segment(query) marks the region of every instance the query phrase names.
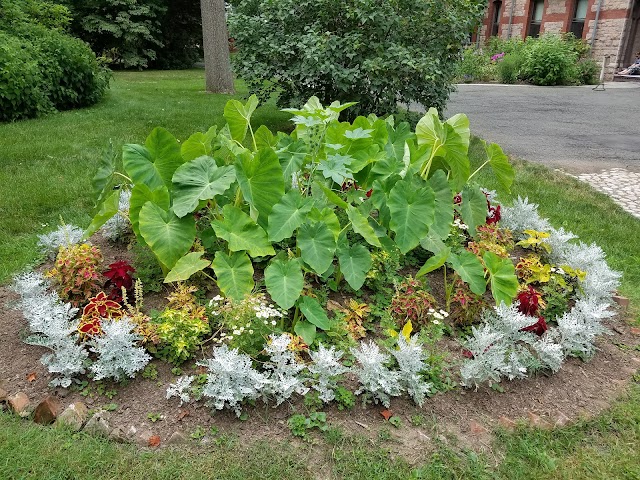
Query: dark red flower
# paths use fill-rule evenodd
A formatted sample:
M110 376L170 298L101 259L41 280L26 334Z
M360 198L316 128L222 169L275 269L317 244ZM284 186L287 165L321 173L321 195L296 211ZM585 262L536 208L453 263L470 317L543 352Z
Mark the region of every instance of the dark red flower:
M488 211L488 215L486 219L486 223L489 224L495 224L500 221L501 217L501 207L502 206L498 205L494 207L493 206L489 206Z
M372 194L373 190L374 189L371 189L367 191L366 194L367 198L370 198Z
M455 203L453 204L460 205L462 202L462 198L461 193L457 193L454 197L453 202Z
M466 358L472 359L474 358L474 354L469 350L468 349L464 349L462 352L462 355Z
M548 328L544 317L540 316L535 324L521 329L521 331L529 332L534 333L539 336L542 336L546 332Z

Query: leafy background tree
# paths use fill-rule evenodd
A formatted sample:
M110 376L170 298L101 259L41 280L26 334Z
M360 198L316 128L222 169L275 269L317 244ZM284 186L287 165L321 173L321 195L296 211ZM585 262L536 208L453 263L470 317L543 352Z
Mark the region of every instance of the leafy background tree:
M237 75L246 81L250 91L264 99L275 93L279 94L279 105L301 105L312 95L316 95L325 103L334 100L360 102L352 113L370 112L384 114L396 111L398 102L407 103L414 101L442 109L452 89L451 85L463 43L482 17L487 2L480 0L244 0L235 2L228 21L231 36L235 39L238 51L233 60Z
M196 61L202 58L202 51L203 37L200 7L200 0L165 0L166 6L166 12L161 21L161 39L163 46L156 49L156 59L149 63L152 68L167 69L191 68Z

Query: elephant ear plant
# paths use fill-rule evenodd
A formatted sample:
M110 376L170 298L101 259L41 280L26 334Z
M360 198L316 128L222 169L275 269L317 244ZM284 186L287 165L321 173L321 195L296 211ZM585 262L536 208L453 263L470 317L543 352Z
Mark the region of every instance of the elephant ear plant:
M142 145L124 145L121 172L116 167L116 157L105 156L93 183L99 201L98 212L84 235L89 236L117 212L121 189L131 189L129 216L137 240L152 251L166 275L166 282L184 281L199 271L210 277L225 296L239 301L254 290L254 268L264 270L265 288L275 303L284 310L295 309L291 329L311 345L318 331L331 329L331 322L316 298L303 295L305 281L326 282L338 289L345 282L353 291L361 288L372 263L371 252L396 250L405 255L419 248L432 253L421 273L448 265L477 293L483 294L488 284L497 302L511 303L517 283L509 260L487 255L483 262L472 255L445 246L455 214L468 226L471 236L487 216L487 198L473 180L468 154L470 136L468 117L459 114L443 122L434 108L426 112L413 133L407 123L395 123L393 118L357 117L352 123L339 121L340 112L354 104L333 103L326 108L313 96L301 109L286 109L293 114L294 132L272 134L266 127L252 128L251 117L259 103L254 95L245 104L233 99L224 107L225 127L196 133L181 144L165 129L156 127ZM499 145L486 145L487 165L492 168L501 186L508 191L514 173ZM454 194L460 192L461 201L454 205ZM112 190L119 181L122 188Z

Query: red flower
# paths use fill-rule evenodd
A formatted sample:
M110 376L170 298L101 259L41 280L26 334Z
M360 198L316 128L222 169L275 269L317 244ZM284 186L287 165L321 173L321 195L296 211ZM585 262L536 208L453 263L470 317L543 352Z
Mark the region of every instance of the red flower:
M537 322L530 326L521 329L521 331L529 332L534 333L539 336L542 336L546 332L548 328L544 317L540 316Z
M374 189L371 189L367 191L366 194L367 198L370 198L372 194L373 190Z
M488 211L488 215L486 219L486 223L489 224L495 224L500 221L501 217L501 205L494 206L496 207L489 206Z
M455 203L453 204L460 205L462 202L462 198L461 193L457 193L454 197L453 202Z

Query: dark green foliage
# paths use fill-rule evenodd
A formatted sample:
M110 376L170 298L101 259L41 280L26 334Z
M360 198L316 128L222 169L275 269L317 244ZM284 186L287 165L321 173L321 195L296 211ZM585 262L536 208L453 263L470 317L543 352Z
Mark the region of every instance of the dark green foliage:
M180 69L192 67L195 62L202 58L202 26L200 8L200 2L196 0L165 0L167 9L162 21L161 27L163 47L156 49L156 59L150 63L151 68L168 69Z
M67 0L73 15L72 29L74 34L86 41L98 55L104 56L111 66L115 68L147 68L149 61L156 59L156 50L162 46L161 20L167 10L166 1L162 0Z
M510 53L505 55L501 61L497 65L498 81L507 84L512 84L516 83L523 61L523 57L516 53Z
M246 81L251 92L265 99L275 92L279 93L279 103L284 106L303 104L313 94L326 104L334 100L360 102L347 114L355 116L361 113L387 114L397 111L397 103L415 101L442 109L448 97L463 42L482 16L486 2L478 0L398 0L381 2L376 0L250 0L238 2L229 18L230 35L235 39L238 52L233 59L237 74Z
M0 70L0 121L8 121L37 116L51 111L75 108L94 104L101 99L108 87L109 77L108 71L99 65L94 54L85 43L66 34L63 29L68 22L68 11L64 7L34 0L17 1L0 0ZM38 16L32 17L28 12L36 12Z
M534 42L527 42L524 52L524 60L521 73L524 79L535 85L562 85L571 83L576 76L576 66L578 55L572 45L564 41L561 37L554 35L544 35Z
M597 82L600 71L600 65L593 59L587 58L579 61L577 65L577 79L579 83L589 85L598 83Z

